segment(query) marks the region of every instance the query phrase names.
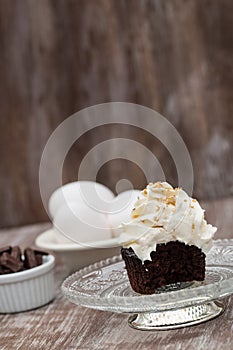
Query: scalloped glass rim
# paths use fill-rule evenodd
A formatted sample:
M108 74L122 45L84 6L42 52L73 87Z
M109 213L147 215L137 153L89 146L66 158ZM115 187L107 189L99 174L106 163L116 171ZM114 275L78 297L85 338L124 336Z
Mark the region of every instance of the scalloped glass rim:
M229 262L219 265L208 262L208 258L214 250L220 247L233 247L233 239L225 239L223 240L215 240L214 245L207 257L207 267L226 268L230 270L232 274L232 277L227 279L205 285L201 285L169 292L150 295L140 295L136 294L131 296L118 296L111 295L101 296L97 294L85 293L78 292L69 288L81 277L90 273L111 265L123 263L121 256L115 256L86 267L68 277L62 284L62 292L71 302L91 308L102 310L117 312L135 312L158 311L182 308L186 306L195 305L223 298L232 294L233 290L233 255Z

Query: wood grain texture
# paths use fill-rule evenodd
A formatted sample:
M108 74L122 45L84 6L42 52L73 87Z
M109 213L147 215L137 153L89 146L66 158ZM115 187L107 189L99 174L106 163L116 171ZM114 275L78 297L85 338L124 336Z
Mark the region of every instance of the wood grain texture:
M95 104L113 101L124 101L137 103L153 108L163 114L177 128L187 145L193 161L195 176L195 196L208 199L227 196L233 192L233 164L232 155L233 129L233 69L233 4L231 0L166 0L55 0L0 0L0 172L0 226L10 226L47 220L40 198L38 180L38 170L41 155L47 139L54 129L64 118L85 107ZM162 145L145 133L139 134L137 130L114 127L91 131L72 148L64 169L64 182L76 179L77 168L82 158L91 147L110 137L122 136L137 140L153 151L162 165L168 181L176 183L176 175L173 162ZM101 169L98 179L113 189L118 179L123 176L143 187L146 179L139 169L134 169L131 165L115 161Z
M233 297L226 299L227 307L225 313L217 319L202 324L198 326L190 327L172 331L144 332L134 330L127 326L128 314L118 314L93 310L77 306L69 302L61 295L60 286L62 281L63 269L63 265L56 265L56 275L57 289L55 301L39 309L17 314L0 315L0 349L3 350L43 350L48 349L55 350L59 349L66 350L87 350L94 349L103 350L107 349L116 350L130 350L133 348L136 350L146 349L179 350L197 350L206 349L211 350L220 349L227 350L232 349L233 315ZM0 246L7 244L19 244L24 247L32 244L37 234L42 231L48 228L50 224L39 224L30 226L5 230L0 230ZM226 237L223 233L219 232L218 237ZM233 208L233 200L231 204Z

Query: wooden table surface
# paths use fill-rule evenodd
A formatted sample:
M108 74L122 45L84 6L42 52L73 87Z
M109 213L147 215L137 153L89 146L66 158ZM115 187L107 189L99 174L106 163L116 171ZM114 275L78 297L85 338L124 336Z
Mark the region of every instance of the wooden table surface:
M118 349L126 350L156 349L196 349L228 349L233 349L233 297L226 298L227 306L225 313L214 320L195 326L169 331L158 331L154 332L133 330L127 324L128 315L97 311L72 304L63 297L60 291L64 267L58 263L55 270L57 287L55 300L49 304L41 308L23 313L0 315L0 350L18 349L23 350L53 349L57 350L70 349L107 349L111 350ZM207 211L207 216L212 216L212 223L218 223L220 228L216 238L233 237L231 230L231 214L233 207L233 198L203 204ZM33 244L35 238L39 233L48 228L51 224L39 224L31 226L11 229L0 230L0 246L7 244L19 244L23 247Z

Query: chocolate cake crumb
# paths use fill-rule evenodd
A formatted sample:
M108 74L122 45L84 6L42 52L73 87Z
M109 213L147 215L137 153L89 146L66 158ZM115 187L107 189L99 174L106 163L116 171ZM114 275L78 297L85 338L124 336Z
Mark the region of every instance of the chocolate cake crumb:
M179 282L184 282L196 280L197 281L203 281L205 277L205 255L202 250L195 246L186 244L178 241L172 241L165 244L157 244L156 251L152 251L150 255L152 260L146 260L142 262L131 247L129 248L122 248L121 253L126 266L127 271L130 283L133 290L141 294L153 294L160 287Z

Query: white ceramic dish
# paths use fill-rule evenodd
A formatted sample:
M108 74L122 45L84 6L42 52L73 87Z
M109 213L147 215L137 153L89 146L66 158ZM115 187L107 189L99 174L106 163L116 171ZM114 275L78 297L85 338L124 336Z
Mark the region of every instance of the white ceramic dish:
M59 242L59 234L53 228L42 233L37 237L35 242L37 246L43 249L49 250L53 252L58 258L62 260L65 268L65 273L68 274L73 272L83 267L105 258L107 258L120 253L120 247L117 238L112 238L110 239L80 244L71 242L69 243L68 241L63 243Z
M51 196L49 200L48 206L51 217L54 218L57 212L60 208L68 203L76 202L80 206L86 207L88 202L89 207L97 208L101 210L107 209L106 208L107 203L113 199L114 195L112 191L106 186L96 182L90 181L78 181L69 183L55 190Z
M53 270L55 259L53 255L43 256L43 264L34 268L19 272L4 275L0 275L0 313L11 313L29 310L39 307L46 304L51 301L54 297L55 290Z
M54 227L61 233L75 242L86 242L106 240L110 239L116 235L118 226L123 222L128 222L131 217L131 210L140 192L139 190L129 190L122 192L116 196L107 186L91 181L77 181L65 185L57 189L51 196L48 205L49 211Z

